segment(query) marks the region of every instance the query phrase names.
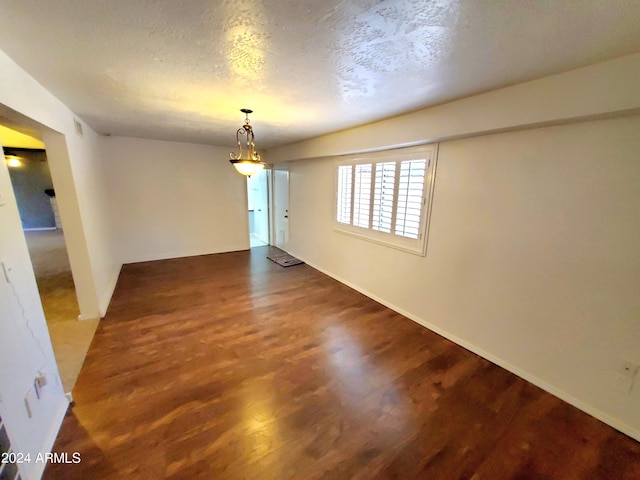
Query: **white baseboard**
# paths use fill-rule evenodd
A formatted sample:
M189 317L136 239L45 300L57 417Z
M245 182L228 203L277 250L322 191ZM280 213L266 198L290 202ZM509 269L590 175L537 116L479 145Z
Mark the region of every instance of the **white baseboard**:
M103 294L98 306L98 312L91 314L81 314L78 316L78 320L91 320L103 318L105 316L116 286L122 266L123 265L119 265L114 271L111 276L111 278Z
M235 247L228 249L217 251L188 251L174 252L154 253L136 257L125 257L122 263L124 264L139 263L179 258L183 258L195 256L209 255L249 250L250 246L247 238L247 244L242 247Z
M603 422L617 430L640 442L640 431L624 423L604 412L533 375L490 353L458 337L391 303L313 263L294 252L288 252L313 268L368 297L447 339L520 377Z
M57 230L57 228L55 227L42 227L40 228L25 228L22 230L26 232L29 231L50 231Z

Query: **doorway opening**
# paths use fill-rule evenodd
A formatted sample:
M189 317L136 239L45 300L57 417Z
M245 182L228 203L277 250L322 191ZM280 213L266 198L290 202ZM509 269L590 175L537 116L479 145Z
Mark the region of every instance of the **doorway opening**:
M259 173L247 178L248 218L250 241L250 248L270 245L270 224L269 201L271 187L270 184L271 170L266 168Z
M10 122L11 128L0 118L0 138L22 226L22 230L29 253L63 388L65 392L70 393L78 376L88 349L98 324L98 320L77 320L80 311L61 219L59 215L54 185L45 148L37 131L17 126Z
M289 173L288 168L285 164L284 166L275 167L273 171L273 193L273 233L274 245L282 250L287 251L289 240Z

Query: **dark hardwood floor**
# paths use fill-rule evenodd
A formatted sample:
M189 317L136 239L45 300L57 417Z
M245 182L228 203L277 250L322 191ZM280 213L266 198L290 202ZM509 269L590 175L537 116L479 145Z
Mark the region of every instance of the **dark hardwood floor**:
M640 479L640 444L527 382L431 332L306 265L283 268L266 259L270 246L249 251L125 265L107 316L101 323L74 391L75 405L69 410L53 450L81 454L80 464L49 464L44 479L392 479Z

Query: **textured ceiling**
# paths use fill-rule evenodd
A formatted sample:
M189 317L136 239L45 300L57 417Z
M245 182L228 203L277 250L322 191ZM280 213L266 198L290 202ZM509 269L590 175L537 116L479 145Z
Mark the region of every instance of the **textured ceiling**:
M640 51L640 2L636 0L469 0L463 1L391 0L0 0L0 48L99 133L233 146L235 131L245 119L239 108L252 108L257 148L281 145L451 100Z

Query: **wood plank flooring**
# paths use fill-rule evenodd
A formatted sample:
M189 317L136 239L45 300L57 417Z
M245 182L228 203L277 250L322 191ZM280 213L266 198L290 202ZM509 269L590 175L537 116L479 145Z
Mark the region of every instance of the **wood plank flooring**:
M640 479L640 444L521 379L467 351L305 265L283 268L264 258L275 249L263 246L249 251L125 265L109 311L99 327L74 391L75 404L67 414L53 451L81 453L80 464L49 464L44 479L463 479Z

